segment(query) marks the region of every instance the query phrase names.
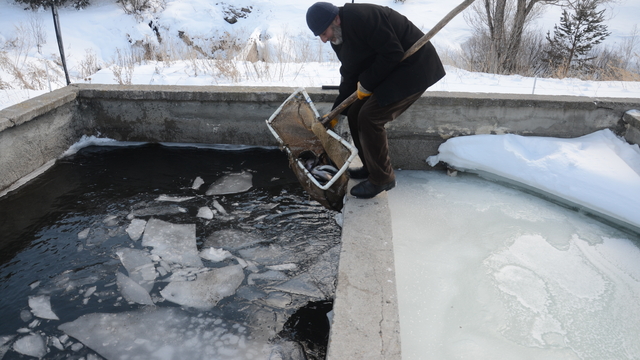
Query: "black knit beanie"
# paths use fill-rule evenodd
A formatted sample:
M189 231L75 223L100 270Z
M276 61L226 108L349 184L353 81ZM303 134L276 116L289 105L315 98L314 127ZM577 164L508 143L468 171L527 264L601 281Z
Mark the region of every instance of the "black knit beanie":
M308 9L306 16L306 19L308 26L315 36L322 34L330 25L338 14L339 8L330 3L326 2L317 2Z

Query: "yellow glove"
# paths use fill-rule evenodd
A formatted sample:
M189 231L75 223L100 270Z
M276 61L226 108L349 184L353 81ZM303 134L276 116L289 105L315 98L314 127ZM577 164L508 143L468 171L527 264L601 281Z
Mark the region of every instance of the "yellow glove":
M359 100L362 100L366 98L367 97L372 95L372 92L371 92L367 90L358 82L357 91L357 96Z
M338 123L338 117L337 117L333 119L328 123L329 128L333 129Z

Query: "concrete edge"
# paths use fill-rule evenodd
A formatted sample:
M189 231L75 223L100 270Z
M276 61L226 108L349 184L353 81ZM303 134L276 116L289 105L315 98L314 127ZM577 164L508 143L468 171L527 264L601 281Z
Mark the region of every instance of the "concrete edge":
M1 110L0 111L0 132L11 127L17 126L49 112L76 99L78 92L74 87L68 86L41 95Z
M640 109L635 110L630 110L626 112L623 116L623 120L626 124L626 131L624 136L626 141L633 144L640 144Z
M359 359L386 359L401 360L400 327L395 274L391 218L387 195L385 191L372 199L357 199L347 194L343 212L342 245L339 263L337 285L333 309L334 313L326 360ZM356 183L352 180L349 185L349 189Z

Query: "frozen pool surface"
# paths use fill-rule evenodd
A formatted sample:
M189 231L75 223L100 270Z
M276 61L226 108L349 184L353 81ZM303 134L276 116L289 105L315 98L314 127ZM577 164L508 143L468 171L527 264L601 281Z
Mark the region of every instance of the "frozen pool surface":
M295 360L323 358L327 346L297 336L292 324L287 328L287 320L306 305L324 301L329 312L334 295L340 242L340 228L333 219L336 214L307 197L289 168L285 154L276 149L253 148L238 150L179 148L150 144L130 147L89 147L58 161L52 169L18 190L0 199L0 231L3 235L0 259L0 358L4 360L31 357L50 359L284 359Z
M398 171L398 188L388 194L392 217L403 359L593 359L636 359L640 357L640 253L639 235L614 229L591 218L531 195L465 173L451 178L439 172Z

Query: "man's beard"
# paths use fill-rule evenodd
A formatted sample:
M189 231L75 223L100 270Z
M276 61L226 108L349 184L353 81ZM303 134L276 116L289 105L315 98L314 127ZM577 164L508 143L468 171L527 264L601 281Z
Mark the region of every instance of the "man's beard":
M335 45L339 45L342 44L343 40L341 28L341 26L339 25L332 24L331 27L333 31L334 39L330 42Z

